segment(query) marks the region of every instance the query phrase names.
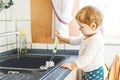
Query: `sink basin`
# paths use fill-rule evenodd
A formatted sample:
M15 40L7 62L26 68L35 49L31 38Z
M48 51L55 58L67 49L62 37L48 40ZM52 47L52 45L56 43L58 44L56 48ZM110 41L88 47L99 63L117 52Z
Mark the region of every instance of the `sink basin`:
M20 69L22 70L18 69L12 69L8 68L10 69L4 68L1 69L0 67L0 80L39 80L39 77L34 76L34 72L33 74L32 71L28 70L24 70Z
M22 56L19 56L19 59L18 56L8 57L10 58L0 60L0 76L1 74L0 80L19 80L17 79L22 80L39 80L40 78L44 78L48 74L54 70L59 66L60 62L64 60L66 58L63 56L55 56L54 60L53 60L55 64L55 66L53 67L51 67L46 70L41 70L40 67L41 66L45 65L47 60L48 61L49 61L51 56L44 55L46 56L40 55L26 55Z
M0 67L16 68L31 69L38 69L41 67L39 66L45 65L46 61L49 61L51 56L45 56L31 55L27 55L25 56L20 56L19 59L17 57L13 57L2 61L0 63ZM53 61L54 61L55 65L61 62L64 58L63 56L56 56Z

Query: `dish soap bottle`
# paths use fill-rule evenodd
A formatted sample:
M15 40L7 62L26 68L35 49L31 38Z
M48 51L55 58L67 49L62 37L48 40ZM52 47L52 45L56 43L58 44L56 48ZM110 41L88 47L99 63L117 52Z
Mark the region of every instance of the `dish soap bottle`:
M26 54L27 52L27 47L26 36L24 30L21 30L20 33L20 53L22 54Z

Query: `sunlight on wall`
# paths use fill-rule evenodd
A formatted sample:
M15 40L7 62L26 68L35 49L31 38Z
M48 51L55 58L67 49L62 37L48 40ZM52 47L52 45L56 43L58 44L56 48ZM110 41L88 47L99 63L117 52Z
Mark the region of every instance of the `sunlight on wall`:
M120 36L120 30L119 32L120 28L119 26L120 26L119 18L120 20L120 10L118 8L120 7L119 0L115 0L114 2L114 0L110 0L104 13L104 21L103 25L105 30L104 33L107 37L107 35L112 36Z
M103 25L102 25L104 28L104 33L105 41L107 38L107 41L120 41L120 37L119 39L120 35L120 26L119 28L120 24L119 19L120 19L120 15L118 14L120 14L120 10L118 8L120 7L119 2L119 0L81 0L80 5L81 3L80 8L81 8L87 5L91 5L96 7L102 11L100 12L102 12L104 17L103 21Z

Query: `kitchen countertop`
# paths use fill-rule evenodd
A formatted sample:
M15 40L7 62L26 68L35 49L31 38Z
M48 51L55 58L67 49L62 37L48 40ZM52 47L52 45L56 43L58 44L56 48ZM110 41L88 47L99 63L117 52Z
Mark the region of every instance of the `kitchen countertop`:
M66 57L65 60L60 62L58 66L57 64L57 67L56 67L52 70L47 73L40 78L39 80L63 80L71 71L68 69L64 69L60 68L60 65L67 62L73 62L77 59L78 51L79 50L58 50L56 54L54 55L59 56L65 56ZM28 52L29 54L33 54L34 52L34 54L47 55L51 55L52 51L52 50L37 49L29 49ZM10 50L12 51L8 51L0 54L0 58L10 57L8 56L12 55L16 53L16 50ZM31 76L33 76L32 74Z
M57 68L55 68L57 69L50 74L48 75L50 76L47 76L43 79L39 79L42 80L64 80L64 78L72 71L68 69L63 69L59 67ZM74 56L71 56L70 58L65 61L61 62L63 63L70 62L74 62L74 60L78 57Z

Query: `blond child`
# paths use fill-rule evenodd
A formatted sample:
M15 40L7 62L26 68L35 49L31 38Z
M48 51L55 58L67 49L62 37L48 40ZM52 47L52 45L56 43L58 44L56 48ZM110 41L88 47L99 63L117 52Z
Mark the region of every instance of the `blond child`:
M60 40L66 43L73 45L80 45L79 51L79 55L77 60L73 63L66 63L61 65L62 68L67 68L71 70L74 70L79 68L83 70L85 73L85 80L104 80L104 71L103 67L104 63L103 57L104 47L104 43L103 38L101 34L101 32L99 32L99 27L101 26L102 22L102 15L100 11L96 8L91 6L87 6L83 8L77 13L76 18L76 20L78 23L80 27L79 28L83 35L83 37L82 38L74 37L66 38L60 35L59 31L57 31L55 32L55 36L57 36L59 40Z

